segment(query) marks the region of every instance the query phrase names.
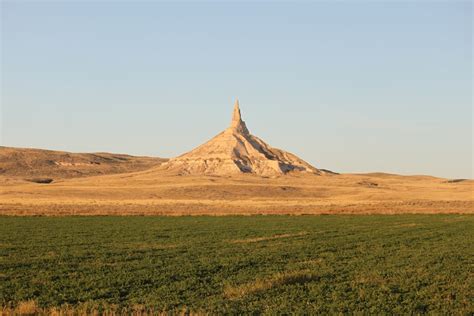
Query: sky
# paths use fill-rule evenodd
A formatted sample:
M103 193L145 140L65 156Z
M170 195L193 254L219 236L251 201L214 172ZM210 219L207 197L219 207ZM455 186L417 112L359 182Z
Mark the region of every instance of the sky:
M229 125L234 101L239 98L243 117L251 133L275 147L290 151L317 167L340 172L384 172L404 174L423 174L452 178L473 178L472 41L472 1L405 1L401 2L349 1L249 1L239 2L87 1L15 1L1 0L1 112L0 144L4 146L41 148L79 152L110 152L167 157L177 156L208 140Z

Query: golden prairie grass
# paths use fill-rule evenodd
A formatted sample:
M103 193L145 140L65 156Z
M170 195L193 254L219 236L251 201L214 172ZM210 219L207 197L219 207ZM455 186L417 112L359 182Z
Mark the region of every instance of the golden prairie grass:
M280 234L269 236L264 237L260 237L244 239L240 239L229 241L232 243L254 243L258 242L267 241L278 239L289 238L301 236L304 236L308 234L308 232L298 232L300 233L288 234Z
M29 301L24 301L19 303L15 310L15 312L21 315L33 315L37 313L38 311L38 307L35 301L33 300L27 300Z
M118 175L107 175L77 179L70 179L46 185L35 184L18 179L14 181L4 176L0 176L0 183L2 190L0 197L0 215L43 215L47 216L88 215L164 215L168 216L207 215L221 216L226 215L286 214L298 215L309 214L360 214L441 213L470 214L474 213L474 181L469 180L456 183L446 183L444 179L428 177L418 177L372 174L362 175L346 174L334 176L291 176L269 179L252 176L229 178L222 177L168 176L151 171ZM371 181L379 184L377 188L360 185L360 181Z
M132 204L124 205L105 204L95 205L88 205L52 202L39 205L33 202L25 200L24 203L19 204L3 203L0 197L0 215L7 216L104 216L108 215L119 216L197 216L205 215L210 216L225 216L240 215L244 216L261 215L367 215L382 214L386 215L409 214L474 214L474 203L469 201L457 201L453 202L435 201L427 203L423 202L411 204L383 202L377 203L369 203L329 205L285 205L282 201L282 205L255 206L251 204L243 203L239 207L223 203L219 205L200 203L183 205L178 200L175 205L163 205L159 204L151 205Z
M81 303L77 305L65 305L58 307L42 307L38 306L37 302L33 300L19 302L15 307L10 306L0 309L0 315L4 316L23 315L41 315L62 316L91 315L116 316L121 315L144 316L150 315L165 316L163 315L196 316L207 315L207 313L196 311L191 311L185 307L177 309L171 312L169 311L163 311L151 307L147 307L143 305L135 305L122 308L116 305L110 304L97 306L99 305L92 303Z
M309 270L301 270L297 271L290 271L278 273L268 278L260 279L247 283L235 286L228 286L224 288L224 293L225 297L232 300L239 299L243 297L257 293L266 291L277 287L294 284L311 282L319 279L319 276Z

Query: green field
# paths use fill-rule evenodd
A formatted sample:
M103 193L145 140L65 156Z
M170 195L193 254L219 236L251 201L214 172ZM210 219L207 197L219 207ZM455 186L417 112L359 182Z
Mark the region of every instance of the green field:
M361 311L369 314L405 313L474 314L474 216L448 215L404 215L399 216L293 216L209 217L0 217L0 300L5 309L34 301L41 308L55 307L126 311L152 308L157 311L228 313L348 313Z

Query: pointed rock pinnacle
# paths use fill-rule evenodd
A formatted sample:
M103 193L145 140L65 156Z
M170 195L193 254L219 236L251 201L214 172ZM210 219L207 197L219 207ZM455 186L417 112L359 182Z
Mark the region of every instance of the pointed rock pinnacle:
M237 98L234 107L232 120L231 125L231 129L232 129L244 134L248 134L249 132L244 121L242 120L241 115L239 103L239 102Z
M233 112L232 125L235 125L235 123L240 123L241 121L241 114L240 110L239 103L238 99L236 99Z

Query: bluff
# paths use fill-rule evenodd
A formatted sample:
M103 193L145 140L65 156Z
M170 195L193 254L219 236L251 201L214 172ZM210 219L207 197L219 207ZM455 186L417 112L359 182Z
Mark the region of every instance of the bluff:
M238 99L234 107L232 119L230 126L222 132L204 144L180 156L171 159L160 167L175 171L180 174L221 175L231 175L247 173L263 176L276 176L299 172L321 175L330 173L324 170L317 169L295 155L280 149L277 149L272 147L259 138L251 134L242 118Z

